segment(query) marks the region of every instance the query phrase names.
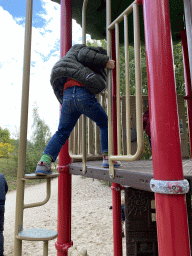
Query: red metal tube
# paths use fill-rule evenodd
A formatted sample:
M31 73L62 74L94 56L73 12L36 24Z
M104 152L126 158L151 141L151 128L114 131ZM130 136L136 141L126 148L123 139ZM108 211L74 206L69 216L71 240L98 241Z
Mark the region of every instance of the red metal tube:
M60 1L61 7L61 34L60 53L60 57L63 57L72 46L72 0L62 0Z
M71 176L69 173L69 169L67 164L71 163L71 159L68 152L68 140L60 151L59 158L59 165L58 170L60 174L58 180L58 236L57 241L55 245L57 250L57 256L67 256L68 248L72 247L71 234L71 191L72 183ZM61 44L60 57L63 57L72 46L72 0L61 0Z
M114 252L114 256L122 256L122 242L121 213L121 188L120 184L112 183L112 188L111 186L112 192L113 213L113 234ZM113 89L112 93L113 99L113 154L117 156L117 123L116 94L116 68L115 68L112 75L113 79ZM113 29L112 34L112 59L116 61L115 39L115 32Z
M67 166L60 166L59 165L58 170L60 174L58 180L58 236L57 241L55 245L57 250L57 256L67 256L68 249L72 246L73 242L71 240L71 176L69 173L69 167Z
M112 184L111 188L112 190L112 195L113 213L113 236L114 252L114 256L122 256L122 239L121 214L121 187L119 184L113 183Z
M142 0L137 0L137 2L140 6L142 4Z
M183 54L184 73L185 77L185 85L186 97L184 97L187 101L188 120L189 137L190 145L190 154L192 158L192 91L191 86L192 86L191 82L190 69L189 62L188 47L187 42L186 29L184 29L181 33L182 44Z
M153 160L154 179L159 180L183 180L182 162L179 131L176 96L173 62L171 39L171 34L169 10L169 0L157 0L155 1L143 0L144 23L145 31L146 55L148 65L148 78L150 90L150 98L149 103L151 127L152 150ZM187 215L185 199L185 195L170 195L156 194L156 206L159 256L168 256L172 255L179 256L190 256L190 251L187 220Z

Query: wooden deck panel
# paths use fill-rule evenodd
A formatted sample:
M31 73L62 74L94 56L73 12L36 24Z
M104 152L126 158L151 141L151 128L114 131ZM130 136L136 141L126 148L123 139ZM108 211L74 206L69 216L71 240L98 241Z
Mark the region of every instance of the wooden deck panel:
M87 170L86 174L83 174L82 167L82 163L80 162L69 165L70 173L74 175L80 175L86 177L113 182L120 184L124 186L129 186L133 188L139 189L151 192L150 185L150 181L153 177L153 173L152 160L138 160L140 161L128 162L122 162L122 166L115 169L115 178L111 179L109 176L109 170L102 167L102 161L87 161ZM183 165L184 177L191 182L192 178L192 160L187 159L183 160Z

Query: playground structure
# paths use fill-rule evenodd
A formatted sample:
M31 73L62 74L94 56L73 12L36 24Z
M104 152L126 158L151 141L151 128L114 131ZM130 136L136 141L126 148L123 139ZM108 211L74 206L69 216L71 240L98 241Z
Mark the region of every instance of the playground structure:
M187 157L186 145L187 145L184 111L181 97L176 98L171 38L170 17L179 16L179 22L175 28L172 21L172 39L182 38L185 72L186 97L188 108L188 120L190 139L190 150L192 146L191 96L192 50L191 18L192 0L177 1L178 7L173 8L175 1L162 0L152 1L148 0L128 1L120 1L125 8L114 16L115 1L106 0L106 30L108 55L116 61L116 72L108 71L108 96L107 96L109 125L109 169L100 168L101 164L97 161L101 156L98 146L98 132L89 121L88 151L86 147L86 119L83 115L70 139L68 153L68 141L63 147L59 156L59 173L47 177L47 197L43 202L30 205L24 205L24 183L26 179L36 178L36 175L25 175L27 126L30 62L32 11L32 0L27 0L27 6L25 44L25 50L20 139L17 190L14 256L22 255L22 240L40 240L44 241L43 255L48 255L48 241L57 237L57 232L37 229L27 231L23 230L23 212L25 208L35 207L46 203L50 195L50 179L59 175L58 182L58 236L56 244L57 255L67 255L68 248L72 246L71 235L71 175L82 175L112 182L114 255L122 256L121 217L120 211L121 203L121 189L125 188L126 233L127 249L127 255L157 255L164 256L177 255L190 256L189 230L191 236L191 204L189 188L189 182L191 178L191 160L182 160L182 156ZM140 41L145 33L145 40L148 75L148 95L151 123L153 166L151 161L133 161L138 159L142 150L143 139L140 52ZM85 31L89 32L94 23L90 25L88 16L86 30L86 17L91 1L62 0L61 5L61 58L71 48L72 38L72 6L80 4L83 8L82 28L83 32L83 43L85 43ZM126 96L122 100L122 107L121 109L119 71L119 45L122 41L122 22L124 26L124 41L126 61ZM129 90L128 44L134 41L136 70L136 98L130 97ZM133 12L134 33L129 32L130 22L127 16ZM134 111L130 103L135 100L135 127L131 127L131 119ZM122 168L114 170L112 160L119 160L123 162ZM131 142L131 128L135 128L137 132L137 142ZM140 32L141 16L141 7L143 11L145 29ZM101 6L95 9L105 10L105 1L100 1ZM71 163L71 157L82 161L82 163ZM121 126L123 131L123 149L121 145ZM101 95L101 100L104 104L106 95ZM183 14L185 18L186 31L183 26ZM179 131L179 119L183 125ZM90 144L95 137L95 145ZM155 193L155 211L153 202ZM123 8L119 4L119 11ZM179 7L183 3L183 9ZM177 105L179 114L178 121Z

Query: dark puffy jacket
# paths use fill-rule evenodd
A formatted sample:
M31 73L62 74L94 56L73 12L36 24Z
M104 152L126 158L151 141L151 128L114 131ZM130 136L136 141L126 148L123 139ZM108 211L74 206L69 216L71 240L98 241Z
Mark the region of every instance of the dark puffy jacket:
M105 68L109 58L103 51L101 48L89 47L83 44L76 44L68 51L66 55L59 60L54 66L51 73L51 77L50 81L53 88L55 94L59 102L62 104L63 98L63 91L64 85L69 77L83 84L91 93L96 94L100 93L102 90L106 89L107 85L107 77Z

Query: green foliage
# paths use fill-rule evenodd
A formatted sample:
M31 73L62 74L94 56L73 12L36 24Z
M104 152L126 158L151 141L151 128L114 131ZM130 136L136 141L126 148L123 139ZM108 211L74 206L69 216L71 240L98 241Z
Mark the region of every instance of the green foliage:
M14 140L10 139L10 133L8 129L2 129L0 126L0 158L4 158L6 157L8 162L8 158L10 155L10 153L12 153L14 149L14 146L12 145L13 141Z
M32 127L33 129L32 141L37 151L38 150L43 151L51 137L50 129L49 128L46 124L42 119L40 119L38 112L38 108L34 108L33 111L33 119L34 119Z
M185 95L184 76L183 59L182 54L182 50L181 43L178 43L173 46L174 60L175 76L176 84L176 88L177 94L180 94ZM141 59L142 79L142 94L144 95L148 95L147 71L145 46L141 46ZM130 93L131 95L135 95L135 66L134 51L134 47L130 46L129 47L129 59L130 79ZM124 46L120 47L120 77L121 91L121 95L125 95L125 63Z
M178 43L173 45L174 62L175 76L176 88L177 94L181 94L184 95L185 93L184 74L183 61L182 52L182 48L181 43ZM131 95L135 95L135 65L134 48L133 46L129 46L129 61L128 59L129 67L129 75L130 93ZM142 94L144 95L148 95L147 69L146 60L146 55L145 46L141 46L141 59L142 81ZM125 59L124 46L121 46L119 50L120 50L120 90L121 96L125 95L126 90L125 87ZM146 135L145 133L144 140L144 148L143 152L142 159L148 159L151 155L151 151L148 144L148 140ZM98 46L98 41L94 40L92 43L88 41L88 46ZM106 49L106 41L102 39L99 44Z
M10 143L11 141L10 137L10 133L8 129L2 129L0 126L0 142L5 143Z
M8 162L6 158L0 158L0 173L2 173L5 177L6 180L8 184L9 190L10 191L14 189L16 189L17 181L17 172L18 166L17 168L17 163L14 158L13 155L10 155L9 160ZM32 180L25 182L25 186L36 184L44 181L45 180L36 179L38 180L34 179L36 180Z
M30 173L35 171L37 164L37 163L40 159L47 144L51 137L50 129L49 128L46 124L39 116L37 107L36 106L33 110L33 126L32 124L33 131L32 138L32 142L28 142L27 146L26 163L26 173Z
M184 73L183 62L182 49L181 42L173 45L174 65L175 72L176 88L177 94L181 94L183 95L185 94ZM133 46L129 46L129 62L128 60L129 65L130 77L129 76L130 89L130 93L131 95L135 95L135 65L134 48ZM142 94L144 95L148 95L148 88L147 75L146 54L145 47L143 44L141 47L141 59L142 81ZM120 87L121 95L125 95L125 61L124 46L120 46ZM88 41L87 44L88 46L92 46L96 47L100 45L104 48L107 49L106 40L100 40L99 44L97 40L93 40L92 42Z
M129 77L130 93L131 95L135 95L135 62L134 51L134 47L130 46L129 47L129 62L128 60L129 68ZM141 61L142 79L142 91L143 95L147 95L148 94L147 79L147 75L146 60L145 49L143 45L141 48ZM125 59L124 46L121 46L120 49L120 87L121 95L125 95L126 90L125 87Z
M4 157L8 158L11 152L13 152L14 148L11 144L7 143L0 142L0 157Z
M26 173L34 173L38 162L40 159L47 144L51 137L50 129L49 128L46 124L39 116L37 107L36 106L33 110L33 123L32 127L33 129L32 137L32 141L27 141L26 163ZM15 140L14 143L16 146L16 150L14 152L14 158L17 165L18 162L18 140Z
M10 157L8 162L6 158L0 158L0 173L2 173L4 175L7 182L8 183L9 191L16 188L16 184L17 170L17 165L15 161L12 157Z
M107 44L106 40L102 39L104 40L100 40L101 46L105 49L107 49Z
M87 46L89 47L94 46L92 47L97 47L98 45L98 44L97 40L92 40L92 42L90 41L87 42Z
M150 158L152 153L151 152L151 148L150 148L147 134L144 132L144 143L143 150L142 154L141 159L146 160L144 159L149 159Z
M185 95L185 90L184 75L183 58L182 53L182 49L181 42L173 45L174 63L175 72L176 88L177 94Z
M98 40L92 40L92 42L90 41L87 42L87 46L90 47L92 46L95 47L101 46L102 47L105 49L107 49L107 45L106 40L102 39L104 40L100 40L98 44Z

